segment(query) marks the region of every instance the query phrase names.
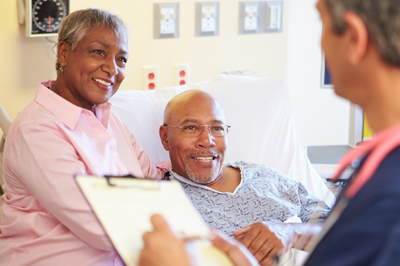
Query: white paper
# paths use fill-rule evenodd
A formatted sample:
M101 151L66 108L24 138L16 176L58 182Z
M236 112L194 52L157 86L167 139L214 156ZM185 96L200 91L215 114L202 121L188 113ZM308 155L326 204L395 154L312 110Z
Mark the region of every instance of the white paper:
M180 232L187 236L200 236L205 238L209 238L210 230L203 220L186 195L181 186L177 181L161 181L127 178L111 178L112 182L116 186L110 186L105 178L86 176L79 176L75 178L77 182L121 257L128 266L137 265L140 252L143 246L142 236L144 232L153 230L150 220L152 215L157 213L163 215L176 232ZM202 243L206 250L213 250L208 241L205 241L209 243ZM223 260L228 261L220 251L219 260ZM204 259L205 263L209 263L208 259ZM218 265L230 265L228 264L215 264ZM211 264L202 264L203 265L213 265ZM214 251L213 254L218 253Z

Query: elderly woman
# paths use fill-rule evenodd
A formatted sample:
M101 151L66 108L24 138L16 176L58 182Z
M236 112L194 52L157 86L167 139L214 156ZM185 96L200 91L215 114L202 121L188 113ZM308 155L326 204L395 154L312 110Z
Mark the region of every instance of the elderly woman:
M39 83L35 98L16 118L9 131L5 150L4 173L4 194L0 201L0 265L122 265L111 243L73 179L74 174L87 175L132 175L145 178L160 178L167 168L157 168L116 114L111 109L110 98L118 89L125 77L125 69L128 59L128 30L119 18L105 11L92 9L75 12L66 17L60 26L57 62L57 79Z

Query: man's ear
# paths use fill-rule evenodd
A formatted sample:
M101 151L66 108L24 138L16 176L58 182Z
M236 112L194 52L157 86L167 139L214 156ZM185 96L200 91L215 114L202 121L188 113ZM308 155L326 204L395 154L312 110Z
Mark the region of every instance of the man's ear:
M162 125L161 127L160 125L159 133L161 141L163 146L166 151L169 151L168 138L168 132L167 127L166 127Z
M71 50L69 45L64 41L61 41L57 46L58 51L57 54L57 60L61 67L65 67L67 63L67 61L68 55Z
M367 54L370 43L368 31L364 22L356 13L348 11L344 13L343 18L347 25L348 25L345 32L347 42L348 46L347 54L350 64L357 65L364 59Z

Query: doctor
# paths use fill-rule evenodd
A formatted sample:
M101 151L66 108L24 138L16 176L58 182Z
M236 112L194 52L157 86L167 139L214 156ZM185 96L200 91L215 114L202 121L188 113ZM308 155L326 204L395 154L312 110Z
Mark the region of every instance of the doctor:
M341 168L334 178L340 177L340 170L350 165L356 170L349 183L340 196L336 205L321 231L312 241L316 242L316 246L305 265L309 266L320 265L400 265L400 146L400 1L394 0L319 0L317 5L323 24L323 32L321 42L334 81L336 94L361 106L365 112L371 126L376 134L373 141L363 144L360 148L350 151L341 161ZM173 265L189 265L190 261L183 248L177 249L179 242L182 246L182 241L165 228L165 220L156 215L153 219L154 231L144 235L145 246L142 255L142 265L157 265L146 262L162 262L162 253L176 254L171 258L178 259ZM252 265L252 257L242 251L239 244L216 236L215 245L228 254L235 265ZM154 239L170 239L169 245L160 247ZM152 259L148 258L151 250Z

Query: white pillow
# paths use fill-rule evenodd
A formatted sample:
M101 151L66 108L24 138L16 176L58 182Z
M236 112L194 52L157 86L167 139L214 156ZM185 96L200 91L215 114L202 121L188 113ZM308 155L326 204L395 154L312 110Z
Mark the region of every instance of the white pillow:
M190 89L200 89L209 93L220 102L225 112L227 123L231 128L228 137L229 142L225 159L225 163L243 160L265 164L287 175L291 178L303 183L307 189L323 200L331 207L334 203L335 199L309 161L305 151L301 146L294 128L292 120L288 87L284 81L276 79L221 75L213 80L175 87L169 87L151 91L142 91L134 90L117 92L110 101L113 105L113 109L118 113L144 149L155 162L159 162L169 159L168 154L163 148L158 134L160 126L163 122L163 112L167 102L177 94Z

